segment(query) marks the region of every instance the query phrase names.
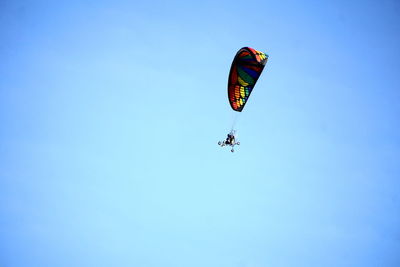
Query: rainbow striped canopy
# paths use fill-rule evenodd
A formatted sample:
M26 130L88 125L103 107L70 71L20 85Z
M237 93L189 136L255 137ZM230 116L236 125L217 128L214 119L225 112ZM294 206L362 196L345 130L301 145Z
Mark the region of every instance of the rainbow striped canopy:
M242 47L237 53L232 63L229 75L228 82L228 96L230 104L233 110L241 112L245 105L258 79L261 74L268 59L268 55L264 53L249 47Z

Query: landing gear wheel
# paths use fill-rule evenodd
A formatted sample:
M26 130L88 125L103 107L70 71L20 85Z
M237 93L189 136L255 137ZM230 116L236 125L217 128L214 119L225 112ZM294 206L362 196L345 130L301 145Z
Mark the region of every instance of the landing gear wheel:
M235 143L238 145L240 145L240 142Z
M232 154L234 151L234 149L231 149Z
M218 145L222 146L220 145L222 144L221 141L220 142L219 140Z

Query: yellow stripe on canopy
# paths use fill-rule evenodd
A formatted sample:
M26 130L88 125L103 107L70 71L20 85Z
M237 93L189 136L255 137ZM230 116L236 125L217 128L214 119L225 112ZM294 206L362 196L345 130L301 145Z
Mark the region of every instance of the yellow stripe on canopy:
M239 77L238 78L238 82L241 83L239 84L243 86L247 86L250 84L247 83Z

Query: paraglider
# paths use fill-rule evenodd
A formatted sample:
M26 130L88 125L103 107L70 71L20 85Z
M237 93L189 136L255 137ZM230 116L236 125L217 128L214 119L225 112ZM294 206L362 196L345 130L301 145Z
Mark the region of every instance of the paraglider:
M234 152L234 146L236 145L240 145L240 142L236 142L235 135L235 131L233 130L231 130L231 132L227 134L227 137L225 141L219 141L218 143L221 147L226 146L231 146L231 152Z
M229 74L228 81L228 99L232 109L237 112L241 112L246 104L254 87L262 72L268 60L268 55L249 47L242 47L236 54L233 60ZM233 146L241 144L235 140L235 130L232 128L226 140L217 143L222 147L227 145L232 147L231 152L234 152Z

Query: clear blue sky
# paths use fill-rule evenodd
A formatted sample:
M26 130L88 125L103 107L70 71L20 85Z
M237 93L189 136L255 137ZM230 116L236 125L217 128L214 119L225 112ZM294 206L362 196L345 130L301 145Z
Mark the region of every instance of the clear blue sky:
M0 3L0 267L86 266L185 267L350 267L400 266L400 5L398 1L61 1L6 1ZM270 54L270 60L237 124L241 145L234 154L217 146L217 141L224 138L231 125L233 114L228 103L226 89L229 68L236 51L245 45Z

